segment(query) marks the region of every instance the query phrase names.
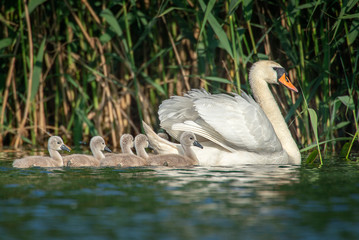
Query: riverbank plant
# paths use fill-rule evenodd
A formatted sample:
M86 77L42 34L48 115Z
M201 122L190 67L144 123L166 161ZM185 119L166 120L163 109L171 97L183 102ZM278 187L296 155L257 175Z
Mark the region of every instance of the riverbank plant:
M346 145L346 158L350 159L350 152L358 150L358 40L359 26L358 1L352 0L320 1L254 1L248 0L200 1L134 1L19 0L15 1L4 1L0 8L0 59L1 78L0 89L0 144L18 147L25 143L33 145L46 142L49 134L61 135L67 143L76 143L97 134L103 135L113 147L118 147L120 136L126 132L136 134L141 131L141 119L158 129L157 108L162 101L172 95L181 94L192 88L204 88L212 92L250 91L248 83L248 70L251 64L260 59L270 59L278 62L288 70L291 80L300 90L300 94L291 93L285 89L274 86L272 89L294 136L303 153L311 151L313 146L323 154L338 153ZM317 117L314 131L310 117L315 115L307 110L312 108Z

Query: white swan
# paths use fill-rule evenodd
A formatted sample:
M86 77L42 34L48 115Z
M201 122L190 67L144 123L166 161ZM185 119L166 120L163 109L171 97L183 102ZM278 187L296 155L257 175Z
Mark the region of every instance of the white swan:
M64 144L62 139L58 136L51 136L48 141L48 149L50 156L51 157L39 156L30 156L19 159L16 159L13 163L13 167L18 168L42 167L62 167L63 165L63 160L59 152L57 151L61 150L65 150L69 152L70 152L70 149Z
M289 80L287 71L280 65L272 61L258 61L250 68L249 81L256 102L244 92L240 95L234 94L210 94L203 90L194 89L183 96L174 96L164 101L159 108L160 125L173 137L178 140L181 133L185 131L190 131L196 134L199 142L203 145L204 150L194 149L201 165L213 165L262 164L301 164L301 157L298 147L293 139L277 104L267 84L276 84L281 83L293 91L298 92ZM161 154L181 152L180 146L156 137L148 127L144 126L152 147Z
M93 155L81 154L74 154L68 155L63 157L64 166L79 167L100 166L100 163L101 159L105 158L104 154L101 152L104 151L111 152L111 150L106 146L105 141L101 136L95 136L91 138L90 143L90 148Z

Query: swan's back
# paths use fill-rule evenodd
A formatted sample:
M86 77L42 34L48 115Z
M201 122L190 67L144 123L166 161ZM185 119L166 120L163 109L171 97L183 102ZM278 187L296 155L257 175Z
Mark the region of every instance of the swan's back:
M145 166L147 162L146 161L146 160L133 154L114 154L110 156L107 156L103 159L101 160L100 165L100 166L105 167L130 167Z
M93 166L95 167L100 166L100 160L104 158L106 158L105 157L102 152L103 150L110 152L112 151L106 146L104 139L100 136L95 136L93 137L92 137L90 142L90 146L93 156L84 154L74 154L63 157L64 165L64 166L75 167L89 167Z
M21 159L18 159L13 162L13 167L18 168L22 168L41 167L61 167L64 165L60 163L49 157L41 156L29 156Z
M198 165L198 163L192 159L186 157L181 155L175 154L165 154L163 155L158 155L150 156L148 160L147 159L147 164L150 166L159 166L178 167L186 167L191 166Z
M99 166L100 164L100 160L98 160L92 156L91 155L81 154L70 154L72 155L65 156L63 157L64 165L64 166L73 167L82 167Z
M160 125L173 137L178 140L182 132L186 131L190 131L197 135L202 137L200 141L211 141L230 152L235 152L239 150L268 152L269 153L280 151L282 147L269 120L261 108L251 97L244 93L241 96L237 94L210 94L203 90L195 89L190 91L182 97L177 95L166 100L160 105L158 113L159 113Z
M102 159L100 163L100 166L106 167L133 167L142 166L146 165L146 160L133 154L131 148L133 145L133 139L132 135L128 134L125 134L121 136L120 143L123 154L113 154Z

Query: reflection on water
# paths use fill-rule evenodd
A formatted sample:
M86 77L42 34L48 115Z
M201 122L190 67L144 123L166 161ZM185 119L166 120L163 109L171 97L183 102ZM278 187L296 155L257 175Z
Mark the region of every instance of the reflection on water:
M1 239L119 239L253 239L355 239L359 233L359 167L356 163L334 164L317 169L294 166L259 165L247 165L235 167L200 167L179 169L162 167L154 168L136 168L122 169L106 168L98 169L88 168L74 169L68 168L46 169L35 168L22 170L11 168L11 160L16 157L14 153L1 155L0 168L0 227Z

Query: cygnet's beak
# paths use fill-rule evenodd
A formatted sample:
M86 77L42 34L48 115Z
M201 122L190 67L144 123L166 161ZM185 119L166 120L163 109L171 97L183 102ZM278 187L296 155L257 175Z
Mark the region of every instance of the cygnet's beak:
M112 152L106 145L104 149L104 150L111 153Z
M295 92L298 92L297 88L291 83L287 74L286 73L282 73L284 74L278 79L278 81L291 90Z
M61 144L61 148L60 146L61 150L64 150L70 152L71 150L72 149L64 144L62 146Z
M193 145L202 149L203 149L203 147L197 140L193 142Z

